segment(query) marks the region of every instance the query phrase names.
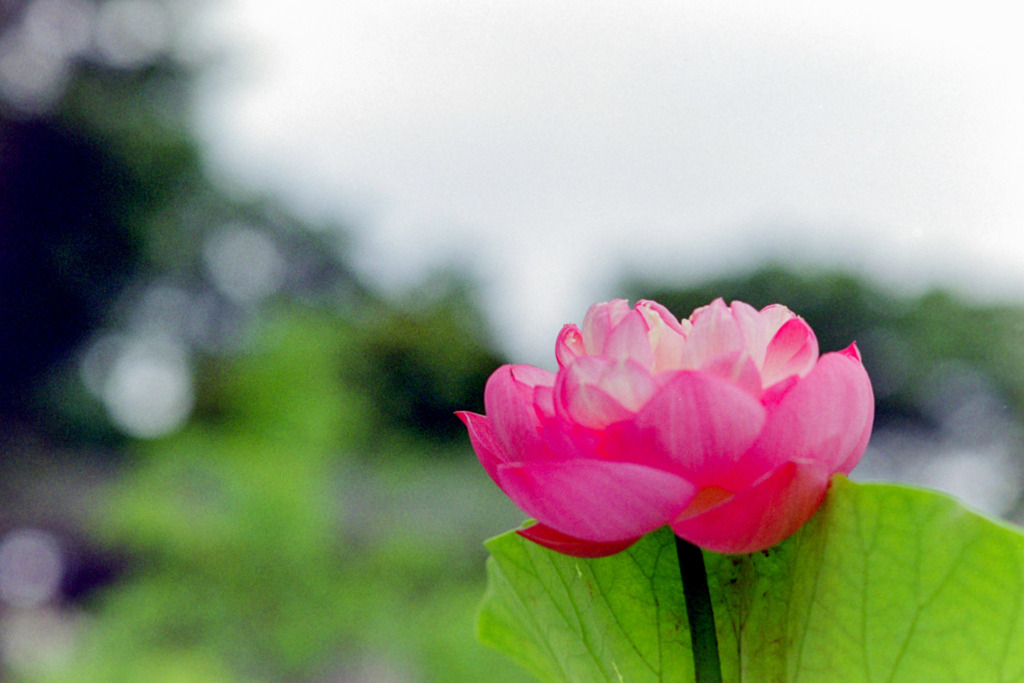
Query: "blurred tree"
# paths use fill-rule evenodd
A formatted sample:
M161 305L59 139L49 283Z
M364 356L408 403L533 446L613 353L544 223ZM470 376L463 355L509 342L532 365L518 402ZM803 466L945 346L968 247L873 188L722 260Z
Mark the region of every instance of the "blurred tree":
M118 205L117 195L130 181L130 175L94 142L48 120L13 121L0 118L0 301L0 414L19 410L34 381L54 364L66 358L103 319L136 268L140 245L130 234L125 216Z
M235 200L207 181L190 127L190 87L203 61L211 57L180 49L181 28L195 4L144 0L28 0L3 3L4 21L0 26L0 297L0 419L9 414L34 421L49 437L96 440L116 445L129 427L114 404L118 368L140 338L185 359L176 372L187 371L195 351L226 350L265 298L279 294L304 297L371 298L348 268L338 229L315 231L264 199Z
M182 90L188 74L171 55L170 36L136 50L133 62L124 60L123 49L137 37L137 31L158 30L171 19L157 2L134 3L150 13L154 26L124 28L132 5L121 0L35 0L4 3L5 20L0 29L0 293L5 303L0 316L3 355L0 364L0 411L15 411L37 420L46 417L56 405L49 401L40 406L32 400L45 376L66 366L91 333L106 322L130 283L143 276L153 253L146 224L165 207L172 187L181 186L186 166L197 176L198 156L185 131L184 106L142 117L161 108L144 89ZM113 140L133 140L130 148Z
M491 373L505 361L494 351L487 334L488 325L474 302L471 285L453 274L440 274L417 288L393 306L380 306L358 331L362 362L352 368L350 379L365 386L378 400L375 416L381 426L444 443L464 439L464 427L453 415L458 410L483 411L483 387Z

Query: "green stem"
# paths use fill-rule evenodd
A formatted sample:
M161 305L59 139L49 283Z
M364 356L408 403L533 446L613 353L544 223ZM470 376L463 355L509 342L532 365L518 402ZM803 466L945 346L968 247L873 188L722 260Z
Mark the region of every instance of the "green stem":
M676 545L690 631L696 683L721 683L722 679L713 611L708 587L707 576L701 549L677 536Z

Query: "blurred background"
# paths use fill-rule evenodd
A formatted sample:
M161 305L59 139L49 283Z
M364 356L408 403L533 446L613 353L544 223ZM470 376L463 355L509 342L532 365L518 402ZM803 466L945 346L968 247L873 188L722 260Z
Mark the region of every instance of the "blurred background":
M0 0L0 679L7 681L520 681L526 676L473 639L473 613L484 589L484 540L522 520L478 466L454 410L482 410L483 383L506 360L553 367L553 340L563 322L580 321L589 303L618 296L656 298L681 317L717 296L763 305L781 301L810 321L826 351L858 341L877 394L876 432L855 478L905 481L947 490L987 513L1023 522L1024 308L1024 58L1005 4L861 3L843 10L812 3L547 3L373 2L285 4L263 0Z

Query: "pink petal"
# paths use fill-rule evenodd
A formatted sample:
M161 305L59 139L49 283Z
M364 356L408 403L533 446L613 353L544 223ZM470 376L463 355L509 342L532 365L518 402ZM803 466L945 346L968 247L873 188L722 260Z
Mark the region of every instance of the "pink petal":
M522 364L509 366L516 383L521 385L524 396L530 396L534 387L539 386L553 386L554 382L555 374L549 371L534 366Z
M770 414L782 401L791 389L799 383L801 379L798 375L791 375L785 379L776 383L765 389L761 397L761 401Z
M568 324L563 327L556 341L555 353L557 362L561 368L566 366L579 356L587 354L582 336L575 324Z
M642 300L637 303L635 308L647 321L649 343L653 356L652 372L660 372L682 368L682 362L687 332L690 325L689 321L685 321L685 326L678 320L663 306L652 301Z
M760 366L763 359L763 351L774 331L773 329L770 334L766 328L766 320L755 308L741 301L734 301L728 306L739 331L742 342L742 346L753 358L756 364Z
M651 300L639 300L634 308L646 317L649 322L649 327L653 327L655 315L666 326L685 338L690 326L689 321L681 321L674 316L666 307L661 304Z
M555 404L557 413L570 421L589 427L600 428L612 423L629 417L632 413L600 387L602 376L613 362L601 357L593 356L587 356L579 358L558 374L555 387Z
M750 355L759 369L764 367L770 344L781 328L793 320L800 320L794 313L784 306L776 304L767 306L759 311L741 301L733 301L729 308L739 328L743 347ZM766 388L786 375L777 377L773 376L762 383ZM813 364L813 359L806 368L805 374ZM815 352L814 361L818 357ZM809 326L806 332L811 332ZM801 321L802 325L807 325Z
M467 428L472 446L480 461L492 479L496 479L496 468L498 464L506 461L498 444L495 439L487 417L466 410L455 413Z
M690 369L699 369L719 355L743 349L743 342L739 328L730 310L720 297L709 305L696 310L691 317L692 328L688 335L683 354L682 367Z
M588 354L602 354L606 341L614 328L631 310L624 299L617 299L612 301L595 304L588 309L583 322L582 334L586 349Z
M607 338L601 353L605 357L618 360L631 359L650 369L654 359L648 335L647 323L643 316L637 311L630 311L614 328Z
M799 317L792 311L785 306L780 304L771 304L760 310L758 314L765 331L764 344L766 345L782 326L791 320Z
M497 443L508 458L518 460L530 458L540 446L539 417L534 404L534 394L536 386L549 386L554 383L555 374L531 366L521 365L506 365L497 369L488 380L484 393L485 408Z
M770 386L791 375L805 376L814 366L818 358L818 342L811 328L802 319L794 317L780 327L772 338L767 347L762 368L762 378L764 386Z
M822 356L811 372L792 387L775 406L770 406L768 418L760 437L744 461L750 475L772 469L790 460L811 460L822 463L830 472L841 471L847 472L858 462L867 444L874 415L874 400L869 378L860 362L840 353L829 353Z
M619 362L600 357L588 356L579 358L559 373L556 382L556 409L569 420L591 428L601 428L618 421L628 418L653 395L657 387L652 377L642 366L630 360Z
M858 347L855 342L850 344L847 348L842 350L837 353L839 353L860 362L862 361L862 357Z
M614 457L602 458L602 443L607 440L607 433L614 430L615 426L623 423L612 423L610 426L596 429L579 424L566 415L556 414L554 418L543 422L541 435L545 453L533 459L538 460L569 460L581 458L599 458L614 461Z
M871 419L865 420L862 433L850 449L849 454L840 464L836 471L848 475L858 463L869 441L873 425L873 392L871 398L872 407L871 412ZM861 356L857 344L853 343L848 347L837 354L852 359L860 366ZM870 380L867 389L871 391Z
M689 504L696 491L694 485L680 477L657 469L636 464L585 459L498 465L498 484L522 510L545 525L576 538L597 542L622 542L639 537L670 522Z
M737 351L720 355L701 369L706 373L723 379L739 387L756 398L761 398L762 392L761 375L752 358L745 351Z
M631 359L612 363L601 376L599 383L600 387L632 413L636 412L646 404L658 389L658 384L645 367Z
M538 523L516 531L519 535L547 548L563 554L583 558L596 558L609 556L622 551L635 543L640 537L623 541L599 543L582 540L562 533L552 528Z
M775 545L794 533L810 518L820 505L827 490L830 475L826 467L814 462L789 462L763 477L755 484L696 516L687 517L686 513L671 524L673 531L679 536L702 548L720 553L741 554L763 550Z
M554 403L554 387L542 385L534 386L533 400L534 408L542 423L546 419L553 417L555 412Z
M638 432L637 440L643 445L633 457L642 457L645 463L681 474L702 486L718 485L739 459L755 441L765 421L766 411L756 398L732 383L702 372L680 371L658 391L631 423Z

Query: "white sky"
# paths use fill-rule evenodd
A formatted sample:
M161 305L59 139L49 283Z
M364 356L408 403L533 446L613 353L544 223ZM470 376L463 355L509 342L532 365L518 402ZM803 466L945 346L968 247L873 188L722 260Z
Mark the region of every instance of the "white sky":
M435 264L468 263L483 283L502 341L516 359L551 366L554 337L563 322L580 321L589 302L614 296L617 277L642 268L684 281L757 263L769 256L864 269L887 282L917 287L934 281L984 295L1024 295L1024 59L1018 12L1010 3L786 2L401 2L397 0L285 3L278 0L223 0L204 17L207 39L227 47L230 63L207 79L198 99L197 124L216 174L230 183L280 194L305 216L343 219L354 228L360 266L380 285L406 285Z

